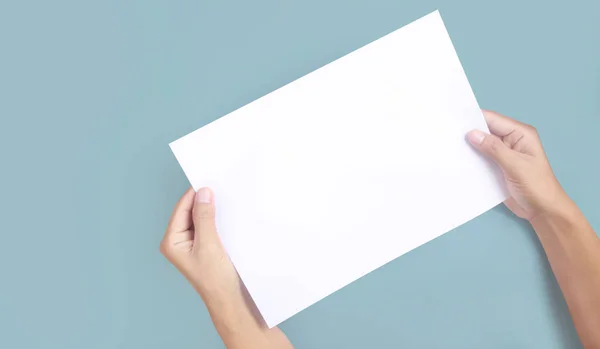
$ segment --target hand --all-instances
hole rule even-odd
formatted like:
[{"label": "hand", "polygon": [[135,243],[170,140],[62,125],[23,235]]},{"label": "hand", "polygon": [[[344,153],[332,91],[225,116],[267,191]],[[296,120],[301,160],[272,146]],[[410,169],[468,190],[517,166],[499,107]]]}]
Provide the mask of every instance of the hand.
[{"label": "hand", "polygon": [[570,200],[553,174],[537,133],[534,128],[493,112],[483,111],[491,134],[475,130],[468,133],[468,139],[474,147],[495,161],[502,169],[511,197],[504,202],[508,208],[518,216],[529,220],[538,237],[564,296],[583,347],[588,348],[600,348],[600,259],[600,240],[589,223],[574,202]]},{"label": "hand", "polygon": [[505,201],[505,205],[516,215],[530,221],[543,213],[559,211],[562,205],[569,200],[553,173],[535,128],[494,112],[484,110],[483,112],[491,134],[476,130],[469,132],[467,136],[470,143],[478,150],[496,162],[503,171],[507,186],[511,197]]},{"label": "hand", "polygon": [[183,274],[202,297],[203,299],[217,296],[221,298],[238,298],[240,294],[240,280],[222,245],[217,233],[215,225],[215,209],[211,191],[205,187],[196,194],[191,187],[181,198],[175,207],[165,234],[160,246],[161,253]]},{"label": "hand", "polygon": [[160,247],[161,252],[188,280],[201,296],[221,337],[228,348],[292,348],[284,334],[276,328],[269,331],[248,294],[222,245],[215,226],[215,208],[213,194],[209,188],[202,188],[196,193],[190,188],[181,198],[175,207]]}]

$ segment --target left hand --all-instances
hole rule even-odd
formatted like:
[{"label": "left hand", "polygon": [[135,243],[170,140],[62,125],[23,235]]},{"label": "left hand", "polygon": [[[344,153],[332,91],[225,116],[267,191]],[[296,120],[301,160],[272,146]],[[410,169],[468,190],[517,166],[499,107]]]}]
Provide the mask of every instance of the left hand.
[{"label": "left hand", "polygon": [[175,207],[160,247],[161,252],[188,280],[204,300],[219,298],[225,300],[242,300],[241,283],[236,271],[224,249],[218,236],[215,224],[215,208],[212,190],[203,187],[196,194],[191,187],[181,198]]},{"label": "left hand", "polygon": [[160,251],[188,280],[201,296],[209,312],[216,329],[228,349],[249,348],[293,348],[286,337],[278,328],[268,329],[240,279],[223,246],[218,235],[215,223],[215,208],[213,192],[208,188],[202,188],[196,193],[190,188],[181,198],[176,205],[170,220],[164,237],[160,245]]}]

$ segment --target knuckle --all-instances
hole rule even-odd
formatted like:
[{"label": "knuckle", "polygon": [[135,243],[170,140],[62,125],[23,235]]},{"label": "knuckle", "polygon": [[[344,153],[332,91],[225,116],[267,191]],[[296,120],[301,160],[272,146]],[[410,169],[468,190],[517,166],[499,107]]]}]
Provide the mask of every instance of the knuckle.
[{"label": "knuckle", "polygon": [[205,209],[201,209],[196,212],[196,219],[203,220],[210,220],[214,219],[215,215],[214,209],[210,208],[203,208]]},{"label": "knuckle", "polygon": [[162,255],[168,259],[170,259],[169,258],[171,254],[171,249],[168,243],[163,239],[160,244],[159,246],[159,250]]},{"label": "knuckle", "polygon": [[485,145],[488,149],[489,151],[494,153],[497,152],[498,152],[500,146],[499,142],[500,141],[492,136],[488,136],[485,140]]},{"label": "knuckle", "polygon": [[490,142],[490,150],[494,152],[497,152],[499,148],[499,146],[498,142],[494,139]]}]

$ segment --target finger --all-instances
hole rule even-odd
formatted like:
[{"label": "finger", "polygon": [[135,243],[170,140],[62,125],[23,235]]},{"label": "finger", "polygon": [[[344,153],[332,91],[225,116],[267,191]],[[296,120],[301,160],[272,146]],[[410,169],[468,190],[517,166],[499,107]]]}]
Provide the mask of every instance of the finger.
[{"label": "finger", "polygon": [[469,141],[476,149],[496,162],[501,167],[505,170],[509,170],[512,163],[514,163],[515,153],[503,143],[501,139],[494,135],[491,135],[478,130],[473,130],[468,133],[467,137]]},{"label": "finger", "polygon": [[194,192],[193,188],[189,188],[183,195],[180,199],[175,206],[166,231],[165,236],[172,233],[182,232],[190,229],[192,225],[192,211],[194,200]]},{"label": "finger", "polygon": [[485,118],[491,133],[500,137],[502,140],[509,148],[522,153],[533,155],[541,150],[541,144],[537,135],[535,128],[531,126],[491,111],[483,110]]},{"label": "finger", "polygon": [[215,209],[213,193],[209,188],[200,188],[195,196],[193,211],[193,220],[195,232],[195,245],[199,245],[205,242],[214,242],[218,241],[218,236],[216,231],[215,216]]},{"label": "finger", "polygon": [[492,111],[482,110],[484,116],[489,129],[491,133],[500,137],[504,137],[513,133],[516,129],[521,129],[525,126],[518,121],[497,113]]}]

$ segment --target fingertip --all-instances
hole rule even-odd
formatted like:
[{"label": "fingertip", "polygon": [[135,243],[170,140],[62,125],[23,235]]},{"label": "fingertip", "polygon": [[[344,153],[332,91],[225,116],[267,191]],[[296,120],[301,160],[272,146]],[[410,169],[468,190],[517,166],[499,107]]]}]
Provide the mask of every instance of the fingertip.
[{"label": "fingertip", "polygon": [[213,194],[210,188],[206,187],[204,187],[199,189],[196,193],[195,199],[197,203],[204,204],[211,204],[213,201]]},{"label": "fingertip", "polygon": [[467,133],[467,140],[473,145],[477,146],[482,144],[485,139],[487,135],[485,132],[478,130],[473,130]]},{"label": "fingertip", "polygon": [[521,123],[516,120],[501,114],[494,111],[482,109],[482,112],[491,133],[500,137],[508,135],[516,129],[523,126]]},{"label": "fingertip", "polygon": [[504,123],[509,120],[511,119],[501,114],[491,110],[482,109],[482,113],[487,124],[493,124],[497,122]]}]

